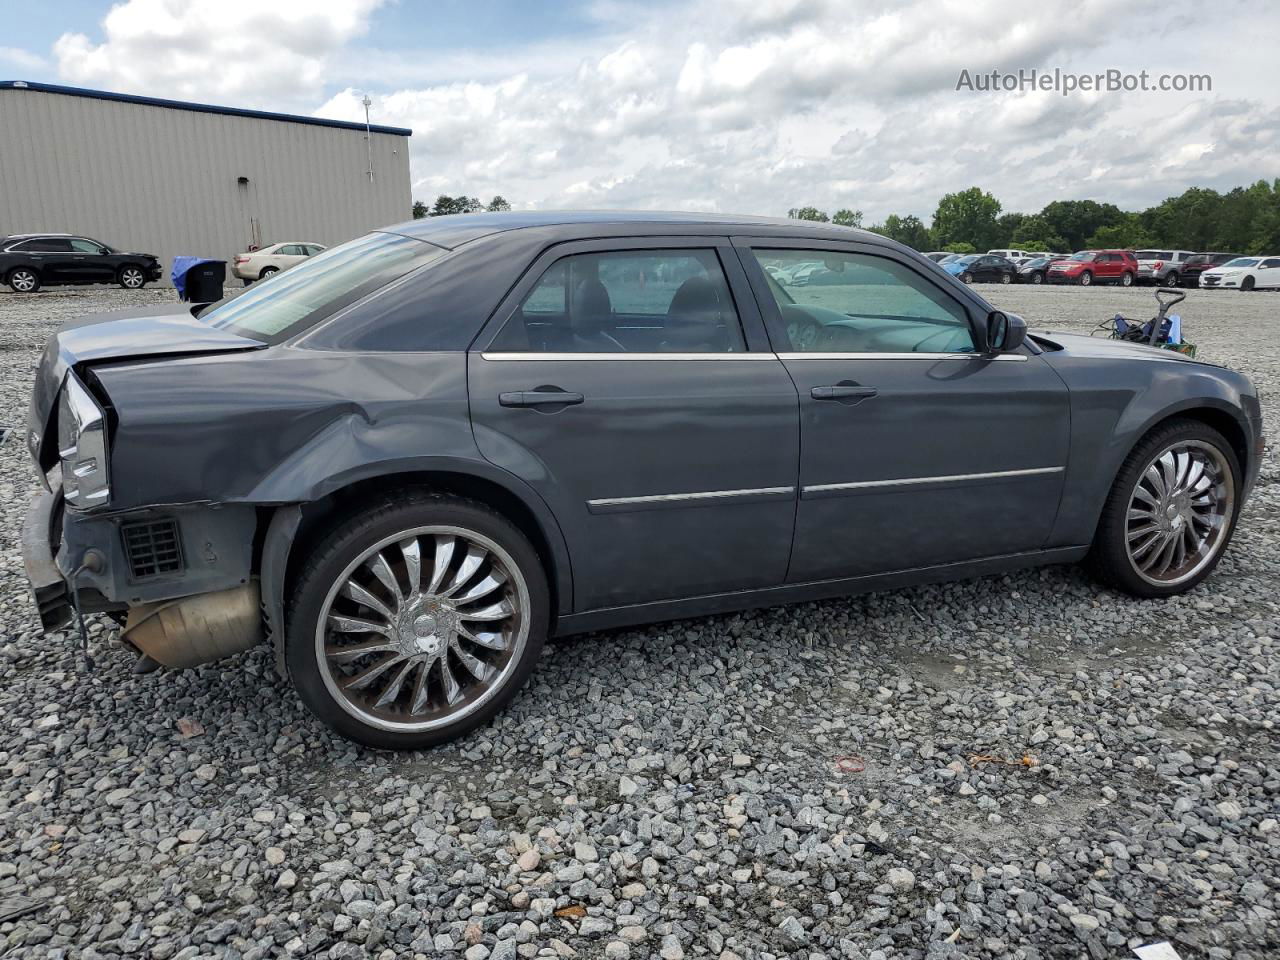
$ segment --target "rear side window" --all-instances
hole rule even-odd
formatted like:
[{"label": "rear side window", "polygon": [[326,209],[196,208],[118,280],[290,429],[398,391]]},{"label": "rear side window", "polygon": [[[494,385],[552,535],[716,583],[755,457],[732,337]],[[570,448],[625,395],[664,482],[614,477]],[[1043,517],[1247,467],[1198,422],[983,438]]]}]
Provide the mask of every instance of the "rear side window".
[{"label": "rear side window", "polygon": [[564,257],[548,267],[488,349],[499,352],[642,353],[735,352],[746,350],[740,323],[717,252],[709,248],[692,249],[636,250],[580,254]]},{"label": "rear side window", "polygon": [[339,309],[433,259],[442,256],[446,251],[431,244],[396,234],[372,233],[309,258],[265,283],[250,287],[243,293],[219,302],[201,314],[201,319],[215,327],[227,329],[253,339],[274,343],[313,325]]},{"label": "rear side window", "polygon": [[71,252],[72,248],[70,240],[62,238],[39,238],[26,241],[13,249],[28,252]]},{"label": "rear side window", "polygon": [[752,251],[768,278],[767,283],[777,303],[782,329],[775,332],[784,339],[783,351],[800,352],[879,353],[953,353],[974,351],[967,313],[958,301],[906,266],[886,257],[831,251],[779,250],[757,249]]}]

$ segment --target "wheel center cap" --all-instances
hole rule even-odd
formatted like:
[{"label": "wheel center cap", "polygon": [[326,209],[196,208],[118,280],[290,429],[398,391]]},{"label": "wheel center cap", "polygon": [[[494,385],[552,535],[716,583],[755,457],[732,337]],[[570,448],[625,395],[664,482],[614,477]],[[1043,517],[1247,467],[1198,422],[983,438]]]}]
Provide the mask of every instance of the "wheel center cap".
[{"label": "wheel center cap", "polygon": [[413,626],[416,636],[421,639],[430,638],[437,632],[437,622],[435,617],[429,614],[423,614],[415,619]]},{"label": "wheel center cap", "polygon": [[1179,506],[1175,503],[1170,503],[1166,508],[1165,513],[1167,518],[1171,520],[1175,519],[1179,514]]}]

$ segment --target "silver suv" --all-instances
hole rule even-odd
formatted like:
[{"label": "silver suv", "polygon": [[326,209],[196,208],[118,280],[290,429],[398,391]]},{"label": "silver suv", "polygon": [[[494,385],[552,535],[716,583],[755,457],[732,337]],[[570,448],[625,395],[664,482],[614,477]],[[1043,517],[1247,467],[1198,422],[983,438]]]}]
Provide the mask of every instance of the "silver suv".
[{"label": "silver suv", "polygon": [[1178,287],[1182,272],[1182,266],[1186,259],[1193,255],[1193,251],[1159,249],[1137,250],[1134,254],[1139,267],[1136,279],[1140,282],[1153,282],[1161,286]]}]

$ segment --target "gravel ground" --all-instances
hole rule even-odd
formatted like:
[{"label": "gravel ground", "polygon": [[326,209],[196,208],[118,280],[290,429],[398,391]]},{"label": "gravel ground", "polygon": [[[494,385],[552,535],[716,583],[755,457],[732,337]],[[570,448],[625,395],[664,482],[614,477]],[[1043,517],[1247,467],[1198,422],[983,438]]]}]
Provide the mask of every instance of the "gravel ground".
[{"label": "gravel ground", "polygon": [[[262,651],[192,672],[134,677],[125,651],[103,647],[96,672],[84,673],[68,635],[40,638],[22,572],[17,536],[33,477],[19,436],[0,449],[3,579],[0,590],[0,898],[32,897],[37,910],[0,926],[0,955],[7,957],[466,957],[634,957],[1063,958],[1131,956],[1128,947],[1168,938],[1184,958],[1269,958],[1280,954],[1280,743],[1276,733],[1280,655],[1280,466],[1273,451],[1219,573],[1188,597],[1142,603],[1101,590],[1072,567],[582,637],[549,645],[532,685],[494,725],[460,744],[423,754],[383,755],[339,741],[309,717]],[[1280,295],[1193,292],[1181,311],[1203,357],[1244,369],[1263,390],[1270,437],[1280,436]],[[0,423],[24,424],[32,361],[54,323],[96,309],[172,297],[172,291],[0,294]],[[1038,327],[1084,330],[1115,312],[1150,316],[1150,290],[990,287],[985,292]],[[975,753],[1014,761],[970,764]]]}]

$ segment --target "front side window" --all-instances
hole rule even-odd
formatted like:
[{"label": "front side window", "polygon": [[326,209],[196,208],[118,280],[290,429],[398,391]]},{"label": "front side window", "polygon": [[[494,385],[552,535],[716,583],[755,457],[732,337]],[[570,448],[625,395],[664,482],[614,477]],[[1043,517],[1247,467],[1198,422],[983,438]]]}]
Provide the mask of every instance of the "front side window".
[{"label": "front side window", "polygon": [[[780,349],[796,352],[901,353],[967,353],[975,350],[966,311],[959,302],[902,264],[884,257],[831,251],[777,250],[757,249],[752,252],[766,273],[768,286],[777,303],[786,342]],[[822,265],[821,271],[813,273],[802,282],[787,280],[795,263],[812,261],[817,257]]]},{"label": "front side window", "polygon": [[746,350],[741,326],[718,255],[712,248],[656,250],[644,249],[578,254],[564,257],[548,267],[488,349],[493,351],[604,353],[720,353]]},{"label": "front side window", "polygon": [[1280,258],[1273,258],[1263,261],[1261,268],[1268,269],[1280,268]]},{"label": "front side window", "polygon": [[278,275],[270,282],[249,287],[243,293],[215,304],[201,313],[201,319],[215,327],[227,329],[253,339],[274,342],[314,324],[335,311],[416,268],[443,255],[447,251],[428,243],[397,234],[373,233],[328,250]]},{"label": "front side window", "polygon": [[101,245],[89,240],[81,238],[75,238],[70,241],[72,249],[76,252],[94,254],[101,254],[103,249]]}]

